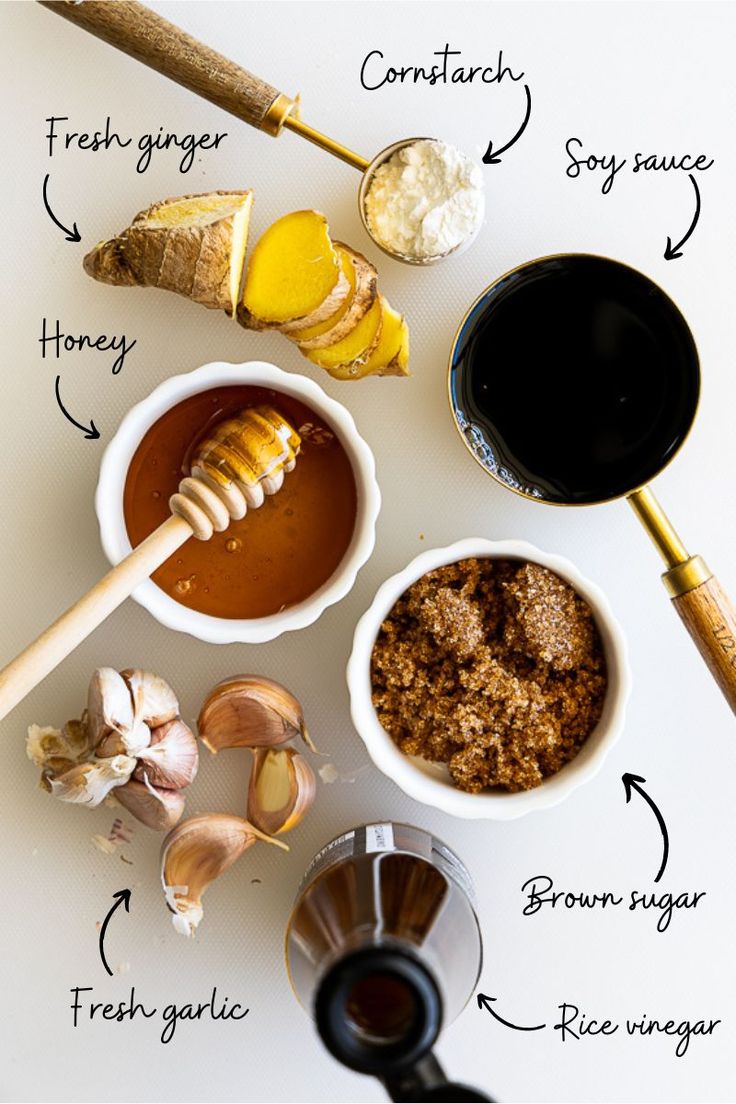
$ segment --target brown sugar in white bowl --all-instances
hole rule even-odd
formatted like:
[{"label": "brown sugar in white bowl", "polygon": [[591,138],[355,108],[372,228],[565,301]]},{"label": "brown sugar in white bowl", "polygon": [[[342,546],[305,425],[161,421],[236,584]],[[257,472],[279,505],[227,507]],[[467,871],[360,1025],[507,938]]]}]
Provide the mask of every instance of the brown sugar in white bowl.
[{"label": "brown sugar in white bowl", "polygon": [[[604,595],[596,585],[585,579],[567,559],[544,552],[525,542],[511,541],[493,542],[479,538],[460,541],[448,547],[424,551],[401,572],[382,584],[371,606],[357,626],[347,674],[353,721],[376,765],[412,797],[454,815],[472,818],[509,819],[555,804],[596,773],[622,729],[630,682],[624,637]],[[568,584],[591,612],[605,661],[605,691],[597,709],[590,714],[591,729],[571,752],[569,746],[560,760],[564,764],[541,779],[510,776],[510,783],[533,787],[512,792],[497,787],[468,793],[456,787],[445,763],[404,752],[380,723],[374,704],[371,659],[381,628],[398,601],[412,585],[440,567],[468,560],[491,559],[541,565]],[[537,641],[536,648],[557,650],[556,663],[573,668],[585,654],[581,642],[567,641],[561,636]],[[467,646],[469,656],[473,646],[472,619],[460,622],[467,639],[457,641],[460,648]],[[595,677],[586,673],[595,688]],[[413,746],[409,737],[404,746]]]}]

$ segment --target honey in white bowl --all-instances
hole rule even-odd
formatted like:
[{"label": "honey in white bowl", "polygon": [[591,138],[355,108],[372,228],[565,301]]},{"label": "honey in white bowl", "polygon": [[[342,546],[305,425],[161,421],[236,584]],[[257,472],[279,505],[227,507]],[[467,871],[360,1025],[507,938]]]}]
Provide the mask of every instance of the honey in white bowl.
[{"label": "honey in white bowl", "polygon": [[198,440],[217,423],[249,407],[265,404],[275,407],[299,433],[302,442],[295,469],[286,475],[282,488],[274,495],[266,497],[264,504],[207,541],[191,539],[151,575],[154,582],[172,598],[188,608],[219,618],[246,619],[270,616],[303,602],[318,590],[337,569],[351,543],[357,514],[357,490],[351,462],[336,433],[324,418],[295,397],[249,384],[214,388],[186,398],[161,416],[144,435],[129,465],[124,490],[124,518],[131,545],[135,547],[170,515],[168,501],[188,471],[187,462]]}]

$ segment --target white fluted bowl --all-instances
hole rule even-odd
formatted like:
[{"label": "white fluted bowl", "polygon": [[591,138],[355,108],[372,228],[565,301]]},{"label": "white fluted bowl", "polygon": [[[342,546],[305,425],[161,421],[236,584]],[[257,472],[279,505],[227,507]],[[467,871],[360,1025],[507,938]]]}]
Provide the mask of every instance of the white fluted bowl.
[{"label": "white fluted bowl", "polygon": [[130,462],[145,433],[164,413],[188,397],[221,386],[246,385],[266,387],[297,398],[323,417],[338,437],[349,458],[356,481],[357,511],[352,541],[335,572],[318,590],[300,603],[270,616],[250,619],[217,618],[185,607],[148,579],[131,596],[164,625],[211,643],[261,643],[312,624],[326,608],[342,599],[352,588],[359,570],[371,555],[375,541],[375,525],[381,502],[372,451],[358,433],[351,414],[308,377],[286,372],[267,362],[253,361],[240,364],[216,362],[168,379],[128,412],[103,455],[95,500],[103,550],[112,564],[116,564],[131,551],[123,513],[123,493]]},{"label": "white fluted bowl", "polygon": [[[372,604],[356,626],[352,653],[348,663],[347,676],[353,722],[376,766],[412,798],[457,817],[511,820],[532,811],[554,806],[597,773],[622,730],[631,683],[625,638],[603,592],[564,557],[544,552],[529,543],[514,540],[494,541],[474,537],[421,553],[402,571],[388,579],[379,589]],[[471,794],[455,787],[445,766],[403,753],[379,723],[371,698],[371,653],[381,625],[400,596],[418,579],[440,566],[474,557],[524,560],[544,565],[569,583],[588,602],[600,633],[606,659],[608,682],[602,717],[574,759],[533,789],[515,793],[493,791]]]}]

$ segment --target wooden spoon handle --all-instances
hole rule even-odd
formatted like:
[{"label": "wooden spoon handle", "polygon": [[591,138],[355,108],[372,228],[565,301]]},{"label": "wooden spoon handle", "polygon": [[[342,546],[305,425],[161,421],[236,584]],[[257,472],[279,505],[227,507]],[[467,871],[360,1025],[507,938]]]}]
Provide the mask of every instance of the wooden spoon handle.
[{"label": "wooden spoon handle", "polygon": [[736,610],[716,578],[712,577],[696,587],[671,599],[674,606],[731,708],[736,714]]},{"label": "wooden spoon handle", "polygon": [[143,5],[132,0],[39,0],[44,6],[255,127],[276,135],[293,103],[276,89],[197,40]]},{"label": "wooden spoon handle", "polygon": [[139,545],[61,616],[18,656],[0,672],[0,720],[4,717],[74,649],[158,567],[192,535],[192,527],[181,516],[172,516]]}]

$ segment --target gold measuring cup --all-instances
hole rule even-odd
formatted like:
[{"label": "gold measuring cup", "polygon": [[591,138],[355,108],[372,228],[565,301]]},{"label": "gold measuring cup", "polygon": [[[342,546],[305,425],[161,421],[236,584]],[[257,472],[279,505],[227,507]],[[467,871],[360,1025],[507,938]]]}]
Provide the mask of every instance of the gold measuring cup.
[{"label": "gold measuring cup", "polygon": [[467,247],[472,239],[467,239],[447,253],[423,258],[393,251],[375,237],[366,215],[365,199],[376,170],[399,149],[425,139],[411,138],[402,140],[387,147],[370,161],[305,123],[299,116],[299,97],[292,99],[134,0],[41,0],[42,5],[213,103],[257,129],[277,138],[284,128],[292,131],[363,173],[358,197],[360,216],[367,233],[382,251],[395,259],[414,265],[432,264]]}]

